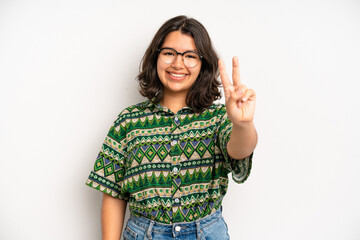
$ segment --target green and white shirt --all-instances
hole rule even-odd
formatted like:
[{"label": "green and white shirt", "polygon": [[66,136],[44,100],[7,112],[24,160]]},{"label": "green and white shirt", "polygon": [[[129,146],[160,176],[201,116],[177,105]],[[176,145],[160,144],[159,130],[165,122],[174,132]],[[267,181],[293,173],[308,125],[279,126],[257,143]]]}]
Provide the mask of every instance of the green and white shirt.
[{"label": "green and white shirt", "polygon": [[238,183],[242,183],[249,177],[252,161],[252,155],[240,160],[230,159],[226,148],[233,125],[227,116],[225,106],[221,104],[214,104],[201,113],[196,113],[188,107],[184,107],[175,114],[167,108],[149,101],[138,104],[131,106],[121,112],[109,131],[87,181],[87,185],[117,198],[128,201],[130,213],[135,216],[139,216],[151,219],[161,223],[169,224],[179,222],[189,222],[207,216],[219,209],[228,186],[228,175],[231,171],[233,180]]}]

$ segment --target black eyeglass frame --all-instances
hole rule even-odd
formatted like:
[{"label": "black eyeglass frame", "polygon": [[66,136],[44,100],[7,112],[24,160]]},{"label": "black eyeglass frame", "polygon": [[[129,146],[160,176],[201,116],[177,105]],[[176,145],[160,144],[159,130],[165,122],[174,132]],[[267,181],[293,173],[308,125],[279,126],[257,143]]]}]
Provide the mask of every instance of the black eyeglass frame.
[{"label": "black eyeglass frame", "polygon": [[157,49],[157,53],[160,54],[161,51],[165,49],[167,49],[175,51],[177,55],[181,55],[184,56],[184,54],[189,53],[194,53],[198,55],[200,59],[200,61],[204,58],[201,54],[191,50],[183,52],[184,53],[179,52],[172,48],[167,47],[163,48]]}]

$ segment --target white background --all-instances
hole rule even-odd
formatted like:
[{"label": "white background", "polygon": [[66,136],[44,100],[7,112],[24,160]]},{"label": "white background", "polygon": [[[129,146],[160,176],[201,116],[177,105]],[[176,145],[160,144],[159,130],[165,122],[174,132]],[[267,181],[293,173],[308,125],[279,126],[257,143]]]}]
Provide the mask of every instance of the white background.
[{"label": "white background", "polygon": [[141,58],[155,33],[165,20],[180,14],[191,16],[202,22],[209,31],[216,49],[225,60],[227,69],[231,71],[231,56],[239,55],[242,81],[257,91],[257,103],[255,122],[260,139],[255,152],[251,176],[245,184],[238,185],[231,181],[228,193],[223,202],[224,212],[232,239],[257,240],[269,239],[284,240],[320,239],[335,240],[360,240],[360,133],[358,125],[360,121],[360,4],[359,0],[231,1],[135,1],[96,1],[92,0],[50,1],[33,0],[28,2],[0,0],[0,96],[1,106],[0,129],[1,162],[0,239],[101,239],[100,217],[101,193],[85,186],[85,182],[108,130],[118,113],[127,106],[143,100],[138,93],[136,79]]}]

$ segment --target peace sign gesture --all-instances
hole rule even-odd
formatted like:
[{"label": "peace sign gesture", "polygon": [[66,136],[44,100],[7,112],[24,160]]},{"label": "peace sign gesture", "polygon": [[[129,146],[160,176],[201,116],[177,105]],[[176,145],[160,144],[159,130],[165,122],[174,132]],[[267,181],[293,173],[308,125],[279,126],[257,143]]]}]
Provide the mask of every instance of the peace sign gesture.
[{"label": "peace sign gesture", "polygon": [[241,84],[239,66],[239,62],[237,57],[233,57],[232,65],[233,65],[232,73],[232,77],[233,83],[231,83],[227,74],[223,60],[219,60],[219,68],[221,80],[224,88],[225,98],[225,103],[227,114],[229,118],[234,125],[240,125],[244,123],[248,123],[252,121],[254,116],[256,99],[256,95],[254,89],[248,89],[245,85]]}]

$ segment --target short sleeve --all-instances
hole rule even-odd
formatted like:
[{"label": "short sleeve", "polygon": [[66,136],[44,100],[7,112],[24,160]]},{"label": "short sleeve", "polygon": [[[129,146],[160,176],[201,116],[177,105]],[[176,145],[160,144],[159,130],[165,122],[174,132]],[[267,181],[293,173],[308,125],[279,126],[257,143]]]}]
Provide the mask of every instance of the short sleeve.
[{"label": "short sleeve", "polygon": [[221,110],[221,117],[218,129],[218,137],[219,145],[225,160],[226,169],[228,170],[228,173],[232,173],[233,180],[237,183],[242,183],[246,181],[250,174],[252,162],[253,153],[246,157],[242,159],[234,159],[230,157],[227,151],[227,144],[230,139],[230,135],[232,130],[233,125],[227,115],[225,106],[223,106]]},{"label": "short sleeve", "polygon": [[122,182],[124,177],[125,171],[124,162],[125,164],[126,148],[126,124],[121,114],[120,114],[117,119],[113,124],[110,129],[107,135],[99,153],[94,164],[93,170],[91,172],[85,184],[90,187],[112,196],[119,199],[128,200],[128,198],[122,189]]}]

